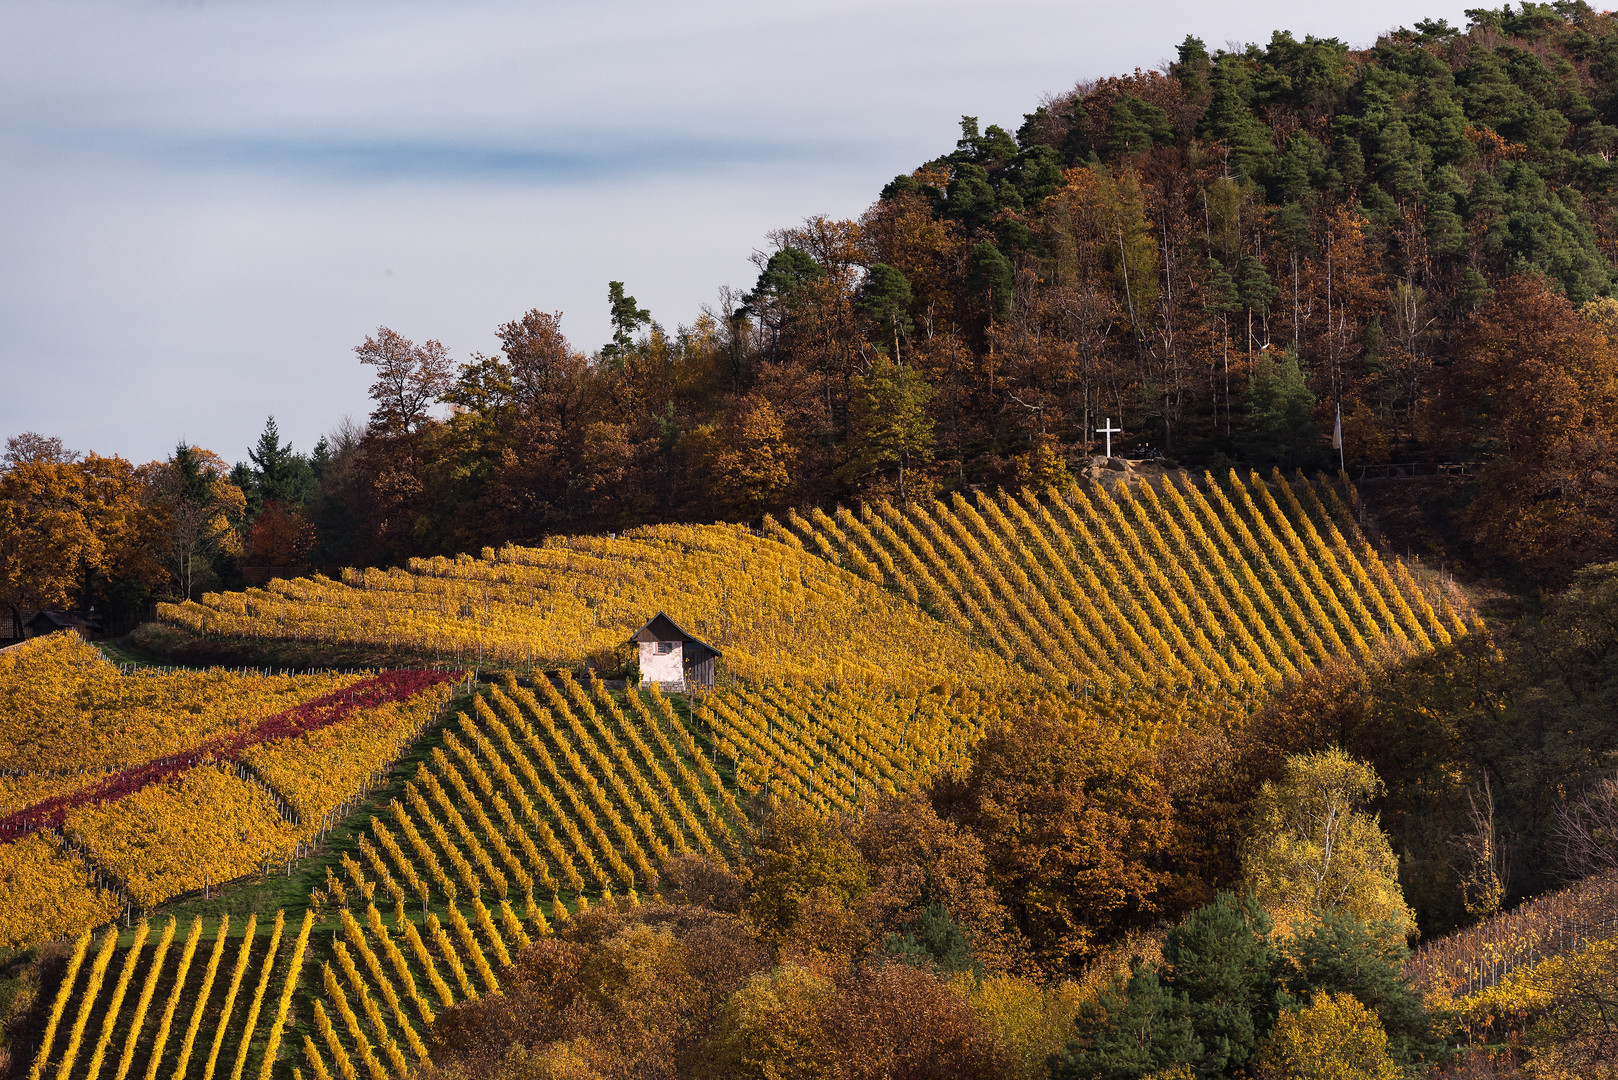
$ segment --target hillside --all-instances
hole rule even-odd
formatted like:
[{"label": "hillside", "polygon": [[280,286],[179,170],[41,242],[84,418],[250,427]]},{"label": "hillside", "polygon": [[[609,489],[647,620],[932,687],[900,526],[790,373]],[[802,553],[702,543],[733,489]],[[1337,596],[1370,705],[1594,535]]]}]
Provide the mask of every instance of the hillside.
[{"label": "hillside", "polygon": [[[837,820],[856,820],[887,800],[910,798],[941,776],[965,777],[977,746],[1026,715],[1060,716],[1093,732],[1085,756],[1143,772],[1135,783],[1168,785],[1149,747],[1195,747],[1251,715],[1274,687],[1318,665],[1400,663],[1469,634],[1461,596],[1421,585],[1396,559],[1384,561],[1359,535],[1336,483],[1234,475],[1061,490],[791,515],[758,533],[732,526],[669,526],[412,563],[407,570],[293,581],[162,609],[172,627],[246,648],[268,640],[475,662],[507,673],[434,723],[419,719],[389,756],[405,763],[308,804],[305,770],[322,758],[295,742],[265,741],[238,719],[234,743],[201,721],[184,767],[130,784],[141,767],[76,780],[103,817],[156,796],[195,806],[199,826],[256,843],[262,893],[277,876],[299,880],[310,909],[298,922],[256,909],[246,931],[203,905],[192,919],[159,917],[120,937],[81,938],[58,995],[73,1025],[66,1037],[43,1033],[37,1060],[64,1080],[95,1080],[110,1032],[126,1032],[121,1069],[184,1070],[197,1024],[217,1031],[211,1050],[267,1077],[285,1056],[318,1075],[399,1075],[424,1062],[436,1014],[495,991],[516,953],[594,907],[650,902],[697,864],[744,870],[763,808],[785,799]],[[129,687],[146,688],[154,718],[204,694],[234,717],[223,673],[120,677],[69,638],[32,643],[17,656],[10,692],[36,716],[46,705],[29,688],[63,677],[86,730],[101,734],[112,715],[130,721],[100,755],[133,762],[144,750]],[[624,663],[628,633],[662,609],[722,648],[720,688],[685,703],[568,671]],[[13,858],[82,859],[100,875],[118,868],[124,847],[195,843],[161,835],[164,810],[144,811],[156,830],[98,824],[44,802],[12,812],[35,830],[9,845]],[[276,836],[250,834],[226,799],[205,810],[187,790],[234,752],[283,812]],[[196,884],[169,873],[158,893],[132,879],[110,894],[101,876],[82,884],[107,910],[38,924],[41,938],[156,904]],[[1220,825],[1187,815],[1178,857],[1165,832],[1132,858],[1184,859]],[[362,711],[332,727],[358,746],[386,742],[389,719]],[[149,1012],[161,988],[191,1028],[178,1048]],[[1139,902],[1180,905],[1201,892],[1154,873]],[[289,693],[357,692],[365,679],[306,675]],[[39,888],[38,872],[9,879],[11,908]],[[88,1060],[79,1042],[82,1016],[103,1032]],[[295,1018],[288,1052],[272,1041],[284,1030],[269,1012]],[[215,859],[214,882],[239,874]],[[319,821],[306,845],[295,823]],[[191,971],[211,939],[205,971]]]},{"label": "hillside", "polygon": [[[494,329],[498,351],[458,359],[382,327],[355,350],[377,375],[368,419],[295,451],[270,421],[241,464],[196,446],[144,466],[92,454],[80,461],[44,435],[18,435],[19,472],[0,504],[35,490],[93,505],[85,529],[132,532],[127,541],[83,547],[64,533],[51,551],[99,550],[95,576],[41,555],[0,597],[17,612],[82,600],[130,626],[147,604],[245,585],[244,568],[316,568],[325,574],[650,525],[782,518],[790,508],[967,495],[976,487],[1057,487],[1093,468],[1109,426],[1124,458],[1164,457],[1193,471],[1343,468],[1355,479],[1394,463],[1462,466],[1389,519],[1410,542],[1468,573],[1533,587],[1564,585],[1578,566],[1618,556],[1613,450],[1618,423],[1613,146],[1618,130],[1618,20],[1577,3],[1473,10],[1464,29],[1423,19],[1364,48],[1278,31],[1266,42],[1219,50],[1186,38],[1167,69],[1090,80],[1032,103],[1021,122],[963,119],[959,143],[885,185],[857,218],[813,217],[769,234],[755,275],[701,313],[649,313],[612,282],[613,345],[580,349],[542,297]],[[1340,411],[1344,446],[1331,448]]]},{"label": "hillside", "polygon": [[[1267,42],[1216,50],[1187,37],[1166,69],[1095,79],[1033,103],[1019,123],[962,118],[959,143],[887,184],[858,218],[814,217],[771,233],[755,279],[682,327],[656,320],[613,282],[614,346],[595,352],[575,348],[543,305],[498,327],[499,354],[409,371],[453,384],[451,419],[401,409],[378,382],[373,425],[336,450],[335,466],[293,499],[317,534],[312,558],[334,568],[659,522],[752,519],[799,504],[1061,482],[1089,467],[1109,423],[1126,457],[1161,453],[1191,468],[1380,466],[1390,462],[1468,463],[1468,478],[1431,493],[1447,512],[1436,549],[1478,571],[1560,584],[1577,564],[1614,556],[1611,436],[1618,419],[1613,203],[1618,110],[1618,20],[1577,3],[1472,10],[1465,29],[1425,19],[1362,48],[1278,31]],[[291,493],[296,455],[274,440],[276,476],[243,467],[242,483]],[[363,359],[390,342],[407,359],[413,346],[388,330],[358,349]],[[1340,410],[1344,442],[1340,456],[1329,443]]]},{"label": "hillside", "polygon": [[300,853],[411,744],[448,698],[450,675],[398,672],[369,676],[236,674],[219,671],[121,676],[92,648],[70,634],[36,639],[0,655],[0,699],[9,736],[0,759],[6,774],[0,805],[0,945],[14,949],[91,928],[193,891],[202,892],[265,870]]},{"label": "hillside", "polygon": [[1047,681],[1179,680],[1257,689],[1333,658],[1373,659],[1386,648],[1426,649],[1469,631],[1460,593],[1421,586],[1397,559],[1386,561],[1365,542],[1343,507],[1358,496],[1304,480],[1243,481],[1232,472],[1224,483],[1183,477],[1108,493],[1099,483],[1058,491],[896,507],[886,502],[766,523],[762,536],[730,526],[654,526],[614,538],[584,537],[454,559],[413,560],[406,571],[345,573],[343,582],[297,580],[160,608],[161,619],[198,637],[368,646],[409,655],[522,669],[623,664],[623,642],[659,609],[725,652],[724,670],[747,682],[857,683],[910,690],[941,681],[996,685],[1035,676]]}]

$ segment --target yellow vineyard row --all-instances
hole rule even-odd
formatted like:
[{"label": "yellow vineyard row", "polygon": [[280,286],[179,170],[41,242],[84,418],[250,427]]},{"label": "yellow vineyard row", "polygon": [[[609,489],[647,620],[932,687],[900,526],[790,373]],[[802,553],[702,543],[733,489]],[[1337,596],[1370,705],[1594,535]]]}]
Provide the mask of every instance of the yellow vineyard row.
[{"label": "yellow vineyard row", "polygon": [[1201,486],[1180,477],[1115,490],[1074,485],[1062,493],[1003,492],[897,508],[884,502],[829,515],[817,509],[769,527],[782,542],[813,552],[936,613],[943,623],[1053,682],[1072,678],[1194,682],[1232,687],[1268,685],[1331,658],[1370,659],[1382,650],[1430,649],[1468,631],[1456,597],[1423,588],[1399,561],[1384,561],[1343,514],[1335,492],[1302,478],[1242,481],[1232,470],[1225,485],[1206,475]]},{"label": "yellow vineyard row", "polygon": [[837,682],[916,686],[947,665],[969,679],[997,682],[1013,676],[1013,668],[891,593],[820,559],[734,525],[649,527],[615,537],[559,538],[539,548],[484,549],[483,557],[412,559],[407,569],[347,571],[342,582],[319,577],[277,582],[241,593],[207,594],[201,602],[159,606],[159,617],[197,634],[357,645],[516,667],[573,667],[623,648],[630,634],[661,609],[690,632],[721,647],[728,671],[746,680]]},{"label": "yellow vineyard row", "polygon": [[[15,762],[48,767],[38,772],[13,767],[12,781],[50,780],[43,799],[0,806],[0,946],[16,948],[106,924],[130,905],[147,910],[178,895],[226,882],[293,858],[340,810],[375,783],[449,701],[454,689],[444,676],[422,675],[423,686],[381,690],[375,684],[401,675],[264,677],[209,671],[157,676],[123,676],[73,634],[30,641],[0,673],[0,696],[37,686],[43,702],[70,703],[36,723],[25,745],[6,747]],[[164,717],[185,737],[213,736],[179,752]],[[83,767],[84,760],[136,764],[125,770]],[[306,730],[286,720],[305,709]]]},{"label": "yellow vineyard row", "polygon": [[735,525],[648,527],[616,537],[560,537],[539,548],[485,549],[482,557],[414,559],[406,569],[347,571],[341,583],[316,576],[160,608],[161,618],[197,634],[362,645],[506,666],[569,667],[604,658],[659,609],[724,652],[724,668],[744,682],[852,684],[915,692],[943,681],[987,686],[1117,679],[1261,687],[1329,659],[1435,647],[1471,629],[1460,595],[1422,584],[1398,559],[1382,559],[1354,526],[1332,485],[1230,474],[1225,483],[1181,477],[1109,491],[1100,484],[1043,493],[953,495],[947,504],[872,504],[765,520],[762,536]]},{"label": "yellow vineyard row", "polygon": [[[276,1067],[322,1076],[377,1080],[405,1074],[426,1059],[426,1027],[441,1009],[499,989],[499,970],[513,954],[592,901],[640,902],[640,892],[657,888],[670,857],[690,854],[731,862],[748,827],[738,799],[771,784],[823,806],[849,810],[873,793],[909,790],[940,766],[958,763],[998,705],[971,694],[952,699],[939,692],[900,698],[774,685],[707,696],[689,723],[657,688],[615,695],[564,676],[526,689],[510,681],[481,695],[445,729],[440,741],[318,892],[290,951],[279,919],[267,939],[250,919],[240,939],[230,938],[228,919],[214,927],[212,950],[199,948],[205,926],[196,919],[180,943],[171,918],[152,947],[145,922],[119,958],[114,931],[95,943],[83,935],[56,998],[33,1080],[128,1080],[238,1080],[249,1072],[267,1080]],[[311,925],[334,914],[336,933],[315,935],[316,967],[304,970]],[[290,1011],[307,1034],[296,1047],[277,1048]]]}]

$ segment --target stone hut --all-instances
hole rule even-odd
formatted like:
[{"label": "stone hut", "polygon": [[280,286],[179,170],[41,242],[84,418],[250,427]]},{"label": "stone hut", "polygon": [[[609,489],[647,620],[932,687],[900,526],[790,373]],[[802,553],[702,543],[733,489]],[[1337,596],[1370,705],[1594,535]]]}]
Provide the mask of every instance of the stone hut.
[{"label": "stone hut", "polygon": [[639,645],[640,657],[641,686],[657,683],[666,690],[684,691],[694,687],[708,689],[714,685],[714,660],[722,655],[718,650],[687,633],[663,612],[659,612],[633,635],[630,641]]}]

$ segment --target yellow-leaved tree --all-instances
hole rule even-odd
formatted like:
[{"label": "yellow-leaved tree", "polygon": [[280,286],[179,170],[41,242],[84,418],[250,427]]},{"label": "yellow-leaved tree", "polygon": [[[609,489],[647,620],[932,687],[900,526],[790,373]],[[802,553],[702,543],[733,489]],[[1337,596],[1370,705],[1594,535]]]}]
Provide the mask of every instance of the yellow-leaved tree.
[{"label": "yellow-leaved tree", "polygon": [[1526,972],[1519,985],[1531,1007],[1537,1007],[1541,1017],[1533,1031],[1532,1073],[1555,1080],[1611,1080],[1618,1075],[1618,940],[1606,940],[1552,959]]},{"label": "yellow-leaved tree", "polygon": [[1005,1074],[1010,1080],[1043,1080],[1050,1075],[1049,1059],[1072,1038],[1073,1022],[1086,995],[1080,984],[1069,979],[1042,985],[1034,980],[1008,974],[991,974],[977,980],[968,972],[953,977],[950,985],[968,1001],[1003,1059]]},{"label": "yellow-leaved tree", "polygon": [[693,433],[693,444],[700,457],[706,457],[714,482],[716,495],[726,505],[752,514],[788,502],[794,486],[799,457],[798,450],[788,438],[784,421],[773,405],[761,395],[751,394],[739,401],[729,421],[722,425],[704,425]]},{"label": "yellow-leaved tree", "polygon": [[1260,1056],[1257,1076],[1262,1080],[1395,1080],[1404,1074],[1388,1055],[1388,1037],[1378,1018],[1352,995],[1315,993],[1306,1007],[1280,1015]]},{"label": "yellow-leaved tree", "polygon": [[823,1016],[837,994],[832,982],[800,966],[788,965],[755,975],[728,998],[705,1053],[711,1076],[790,1080],[826,1075],[835,1059],[835,1050],[828,1042]]},{"label": "yellow-leaved tree", "polygon": [[1373,767],[1337,749],[1288,757],[1280,781],[1265,783],[1255,801],[1243,864],[1245,881],[1284,934],[1297,931],[1326,910],[1336,910],[1407,936],[1414,928],[1414,915],[1406,904],[1397,877],[1398,861],[1376,815],[1365,810],[1384,788]]}]

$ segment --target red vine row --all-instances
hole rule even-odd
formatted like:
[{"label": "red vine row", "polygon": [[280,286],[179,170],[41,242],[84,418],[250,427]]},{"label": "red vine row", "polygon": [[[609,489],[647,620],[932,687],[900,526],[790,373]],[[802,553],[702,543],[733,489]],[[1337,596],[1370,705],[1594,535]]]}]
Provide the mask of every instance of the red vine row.
[{"label": "red vine row", "polygon": [[462,673],[415,669],[387,671],[268,717],[250,729],[232,736],[209,740],[183,751],[115,772],[91,786],[34,804],[0,819],[0,844],[12,842],[43,828],[61,828],[68,813],[82,806],[116,801],[203,764],[235,760],[242,751],[265,742],[294,738],[344,721],[357,712],[392,702],[405,700],[433,686],[461,678]]}]

